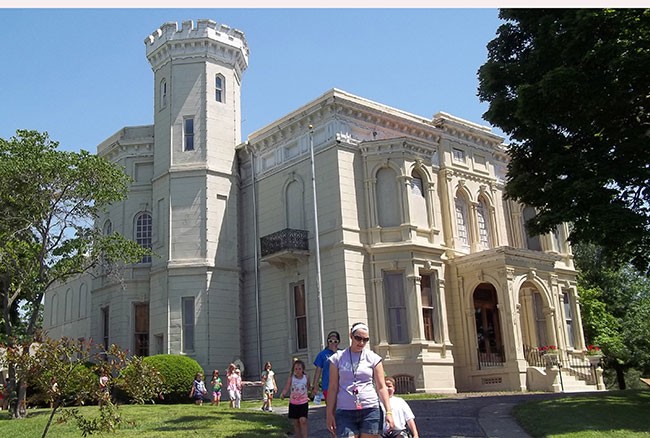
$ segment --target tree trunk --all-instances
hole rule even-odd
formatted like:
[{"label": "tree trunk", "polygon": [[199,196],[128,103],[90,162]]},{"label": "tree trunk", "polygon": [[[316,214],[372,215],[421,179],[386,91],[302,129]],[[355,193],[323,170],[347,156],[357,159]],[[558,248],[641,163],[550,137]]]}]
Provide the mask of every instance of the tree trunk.
[{"label": "tree trunk", "polygon": [[626,389],[625,376],[625,368],[619,364],[615,362],[614,367],[614,368],[616,372],[616,377],[619,389],[622,390]]}]

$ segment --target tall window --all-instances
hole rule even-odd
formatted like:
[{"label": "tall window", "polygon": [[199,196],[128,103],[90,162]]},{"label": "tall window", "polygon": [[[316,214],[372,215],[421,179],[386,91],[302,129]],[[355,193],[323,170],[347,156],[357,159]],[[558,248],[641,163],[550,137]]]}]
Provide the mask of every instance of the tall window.
[{"label": "tall window", "polygon": [[79,289],[78,302],[78,317],[84,317],[86,316],[87,294],[87,287],[86,283],[82,283]]},{"label": "tall window", "polygon": [[455,207],[456,221],[458,232],[458,239],[462,246],[466,247],[469,243],[468,229],[467,224],[467,208],[465,200],[461,197],[457,197],[455,201]]},{"label": "tall window", "polygon": [[526,239],[526,245],[527,249],[541,251],[542,249],[539,235],[530,235],[527,227],[526,223],[536,215],[534,207],[526,206],[523,211],[524,230]]},{"label": "tall window", "polygon": [[184,146],[184,151],[190,151],[194,150],[194,118],[185,118],[183,122]]},{"label": "tall window", "polygon": [[58,322],[58,310],[59,306],[58,304],[59,298],[58,300],[58,296],[55,292],[52,297],[52,302],[50,314],[50,325],[55,326]]},{"label": "tall window", "polygon": [[306,349],[308,345],[307,338],[307,327],[306,300],[304,283],[292,284],[293,294],[293,305],[296,336],[296,346],[297,350],[301,350]]},{"label": "tall window", "polygon": [[166,107],[167,103],[167,83],[166,79],[163,78],[160,83],[160,107],[161,109]]},{"label": "tall window", "polygon": [[224,88],[225,80],[222,75],[218,74],[215,77],[215,100],[218,102],[224,102]]},{"label": "tall window", "polygon": [[103,230],[103,234],[105,235],[109,235],[113,233],[112,223],[109,218],[104,224]]},{"label": "tall window", "polygon": [[424,331],[425,339],[431,341],[439,341],[436,335],[437,320],[436,315],[436,295],[434,292],[436,289],[436,278],[435,274],[425,274],[420,277],[420,293],[422,305],[422,315],[424,327]]},{"label": "tall window", "polygon": [[[136,220],[135,239],[138,244],[142,247],[148,249],[152,249],[152,218],[151,214],[145,212],[138,215]],[[151,263],[151,255],[145,255],[141,261],[141,263]]]},{"label": "tall window", "polygon": [[403,274],[404,273],[399,272],[395,273],[384,273],[384,289],[387,307],[389,332],[389,342],[393,344],[401,344],[409,342],[408,328],[407,323]]},{"label": "tall window", "polygon": [[575,347],[573,323],[572,310],[571,302],[569,293],[563,293],[563,303],[565,316],[567,339],[567,345],[571,347]]},{"label": "tall window", "polygon": [[134,306],[134,354],[138,356],[149,356],[149,307],[147,303],[136,303]]},{"label": "tall window", "polygon": [[409,199],[411,218],[411,223],[420,226],[428,228],[429,224],[428,222],[427,205],[424,187],[424,181],[420,174],[415,170],[411,173],[410,188],[410,195]]},{"label": "tall window", "polygon": [[542,346],[547,345],[546,328],[546,319],[543,311],[544,305],[541,294],[535,291],[533,294],[533,302],[535,318],[535,323],[538,346]]},{"label": "tall window", "polygon": [[189,352],[194,352],[195,346],[194,331],[195,325],[195,297],[182,297],[182,351],[186,353]]},{"label": "tall window", "polygon": [[72,294],[73,294],[72,289],[68,288],[66,291],[65,295],[64,308],[64,321],[70,321],[72,318],[73,302],[72,304],[73,299]]},{"label": "tall window", "polygon": [[487,204],[484,199],[480,198],[477,209],[477,217],[479,233],[479,242],[481,246],[485,249],[491,248],[490,224],[489,219],[489,210]]},{"label": "tall window", "polygon": [[378,225],[382,227],[392,227],[399,226],[401,222],[401,217],[398,199],[398,189],[396,172],[390,168],[383,168],[377,172],[376,179],[376,200],[378,220]]},{"label": "tall window", "polygon": [[102,341],[105,352],[109,349],[109,338],[110,316],[109,307],[108,306],[101,308],[102,322]]}]

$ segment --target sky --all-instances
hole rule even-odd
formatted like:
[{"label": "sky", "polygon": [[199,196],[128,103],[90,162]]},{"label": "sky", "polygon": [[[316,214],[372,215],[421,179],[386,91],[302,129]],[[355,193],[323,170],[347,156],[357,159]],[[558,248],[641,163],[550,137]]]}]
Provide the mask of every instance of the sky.
[{"label": "sky", "polygon": [[144,39],[164,23],[207,18],[243,31],[250,50],[249,64],[242,81],[242,139],[334,88],[426,118],[442,111],[473,122],[490,126],[482,117],[488,106],[477,98],[477,71],[487,58],[487,43],[494,38],[500,22],[496,8],[407,8],[362,9],[232,8],[217,9],[111,8],[84,9],[66,8],[51,9],[23,8],[0,9],[0,41],[4,42],[0,56],[0,138],[8,139],[19,129],[45,131],[66,150],[95,152],[98,144],[125,126],[150,125],[153,121],[153,73],[145,55]]}]

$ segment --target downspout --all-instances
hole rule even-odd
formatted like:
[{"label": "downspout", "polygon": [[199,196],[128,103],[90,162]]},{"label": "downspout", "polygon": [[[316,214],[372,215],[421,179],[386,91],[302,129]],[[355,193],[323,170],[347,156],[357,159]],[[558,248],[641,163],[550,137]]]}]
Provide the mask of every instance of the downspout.
[{"label": "downspout", "polygon": [[258,360],[258,370],[262,369],[261,333],[260,299],[259,286],[259,271],[258,267],[259,263],[258,250],[258,231],[256,193],[255,166],[255,155],[249,141],[247,143],[247,147],[251,156],[251,192],[253,220],[254,263],[254,273],[255,305],[256,309],[255,313],[256,323],[256,337]]}]

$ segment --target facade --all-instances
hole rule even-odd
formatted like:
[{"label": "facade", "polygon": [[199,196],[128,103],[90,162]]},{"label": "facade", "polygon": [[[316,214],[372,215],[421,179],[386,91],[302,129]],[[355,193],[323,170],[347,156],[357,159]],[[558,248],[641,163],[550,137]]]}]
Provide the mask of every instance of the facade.
[{"label": "facade", "polygon": [[46,293],[44,325],[49,335],[99,339],[107,345],[114,342],[136,354],[181,353],[195,358],[207,371],[236,361],[250,380],[258,377],[265,361],[272,361],[280,378],[288,372],[293,357],[310,364],[323,346],[324,331],[335,329],[345,334],[354,321],[366,321],[371,329],[370,347],[383,357],[387,373],[401,376],[402,389],[424,392],[557,389],[556,373],[536,362],[539,346],[555,345],[566,360],[585,361],[585,349],[572,255],[565,225],[547,235],[528,237],[524,223],[535,211],[502,197],[508,158],[502,139],[487,128],[441,112],[427,119],[334,89],[241,141],[240,86],[248,61],[248,49],[243,33],[209,20],[165,24],[144,41],[154,75],[154,125],[124,128],[98,146],[98,154],[123,165],[134,181],[127,200],[112,207],[98,225],[107,233],[117,231],[153,249],[156,255],[124,269],[119,277],[97,272],[54,288]]}]

